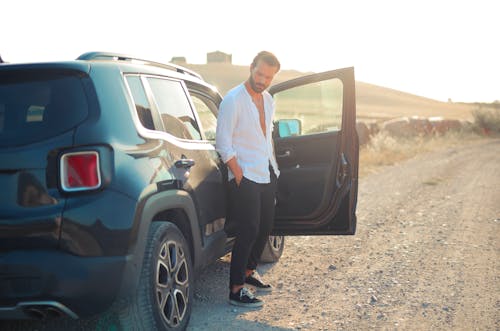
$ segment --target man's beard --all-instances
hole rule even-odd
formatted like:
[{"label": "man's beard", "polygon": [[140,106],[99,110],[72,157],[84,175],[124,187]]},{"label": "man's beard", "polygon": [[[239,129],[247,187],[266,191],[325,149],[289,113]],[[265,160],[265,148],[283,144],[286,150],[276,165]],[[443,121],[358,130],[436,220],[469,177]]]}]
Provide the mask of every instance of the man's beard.
[{"label": "man's beard", "polygon": [[262,84],[258,84],[258,86],[253,79],[253,78],[251,75],[249,78],[250,85],[253,91],[257,93],[261,93],[268,87]]}]

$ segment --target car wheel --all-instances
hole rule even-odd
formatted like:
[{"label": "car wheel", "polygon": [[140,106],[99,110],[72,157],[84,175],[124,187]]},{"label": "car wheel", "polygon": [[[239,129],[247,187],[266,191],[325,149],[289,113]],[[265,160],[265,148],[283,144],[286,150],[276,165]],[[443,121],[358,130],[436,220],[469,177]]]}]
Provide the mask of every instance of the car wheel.
[{"label": "car wheel", "polygon": [[193,299],[192,283],[194,279],[192,261],[188,244],[182,233],[174,224],[165,222],[153,222],[147,240],[147,244],[140,281],[135,298],[130,304],[125,316],[121,315],[122,325],[125,329],[144,330],[184,330],[189,322]]},{"label": "car wheel", "polygon": [[284,246],[284,236],[269,236],[268,241],[264,249],[259,262],[268,263],[277,262],[280,258],[283,252]]}]

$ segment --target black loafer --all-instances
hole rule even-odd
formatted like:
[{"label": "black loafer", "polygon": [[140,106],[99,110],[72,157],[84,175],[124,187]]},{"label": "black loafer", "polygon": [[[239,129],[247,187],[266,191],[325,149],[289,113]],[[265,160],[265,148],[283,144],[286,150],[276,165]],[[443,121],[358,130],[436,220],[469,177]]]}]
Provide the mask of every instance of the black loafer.
[{"label": "black loafer", "polygon": [[263,306],[263,302],[259,299],[254,296],[247,288],[243,287],[238,292],[234,293],[233,294],[230,290],[229,299],[229,303],[236,306],[242,307],[255,308]]},{"label": "black loafer", "polygon": [[251,286],[255,288],[259,291],[266,292],[271,292],[272,290],[272,285],[263,283],[257,271],[254,271],[250,276],[246,277],[245,282],[245,284]]}]

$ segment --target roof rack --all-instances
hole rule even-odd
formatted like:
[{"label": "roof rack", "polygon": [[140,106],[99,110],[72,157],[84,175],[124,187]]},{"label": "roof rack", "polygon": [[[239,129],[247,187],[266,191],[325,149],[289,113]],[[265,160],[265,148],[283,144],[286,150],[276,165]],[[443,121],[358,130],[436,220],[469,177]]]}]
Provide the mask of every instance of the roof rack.
[{"label": "roof rack", "polygon": [[146,64],[167,69],[174,70],[179,73],[188,74],[200,79],[203,79],[201,75],[191,70],[181,66],[170,63],[162,63],[133,57],[128,55],[116,53],[106,52],[88,52],[79,56],[76,60],[102,60],[125,61],[137,61]]}]

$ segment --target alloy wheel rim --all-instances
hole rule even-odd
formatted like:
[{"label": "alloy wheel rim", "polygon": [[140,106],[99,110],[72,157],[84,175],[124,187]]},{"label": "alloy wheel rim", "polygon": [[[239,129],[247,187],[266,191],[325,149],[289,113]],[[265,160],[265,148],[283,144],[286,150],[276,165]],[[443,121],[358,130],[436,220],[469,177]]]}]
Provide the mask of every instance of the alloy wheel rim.
[{"label": "alloy wheel rim", "polygon": [[157,302],[161,317],[166,324],[171,327],[175,327],[182,323],[188,309],[189,287],[189,277],[188,264],[184,249],[178,242],[172,241],[166,241],[161,247],[157,261],[155,290]]}]

